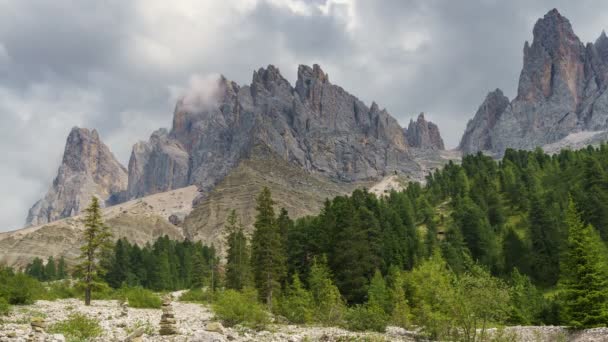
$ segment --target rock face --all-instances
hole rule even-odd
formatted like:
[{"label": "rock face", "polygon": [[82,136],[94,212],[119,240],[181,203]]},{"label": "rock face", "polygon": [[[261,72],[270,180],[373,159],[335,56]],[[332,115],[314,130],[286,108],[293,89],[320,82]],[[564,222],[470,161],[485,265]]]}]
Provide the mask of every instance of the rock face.
[{"label": "rock face", "polygon": [[[330,83],[328,75],[317,65],[311,67],[300,65],[295,88],[282,76],[277,68],[271,65],[255,71],[250,85],[240,86],[221,77],[210,92],[213,96],[205,101],[194,101],[185,97],[177,103],[174,114],[173,126],[170,131],[156,131],[148,142],[139,143],[134,147],[129,166],[129,183],[128,196],[131,198],[193,184],[198,185],[203,191],[210,190],[243,159],[250,157],[255,146],[263,146],[284,160],[300,167],[308,172],[321,175],[337,181],[350,182],[379,178],[389,173],[398,172],[407,174],[419,172],[420,167],[412,157],[404,131],[389,113],[374,103],[369,107],[340,87]],[[422,116],[421,129],[416,131],[416,142],[444,148],[436,126],[425,122]]]},{"label": "rock face", "polygon": [[608,39],[603,31],[595,43],[584,45],[574,33],[569,21],[554,8],[535,24],[533,32],[534,37],[531,46],[527,41],[524,46],[524,63],[520,76],[517,96],[509,103],[500,90],[490,93],[474,117],[469,123],[459,146],[465,154],[480,151],[487,151],[500,157],[507,147],[530,149],[560,140],[571,133],[582,131],[596,131],[605,130],[608,126]]},{"label": "rock face", "polygon": [[416,121],[411,120],[406,131],[405,129],[408,143],[411,147],[424,148],[428,148],[440,150],[444,150],[445,148],[443,140],[441,137],[438,126],[432,122],[428,122],[425,120],[424,113],[420,113]]},{"label": "rock face", "polygon": [[37,202],[29,211],[26,222],[28,226],[43,224],[80,213],[88,204],[92,196],[96,196],[106,203],[111,203],[127,189],[127,171],[116,159],[109,149],[100,139],[97,131],[74,127],[68,136],[61,166],[59,167],[58,174],[45,197]]}]

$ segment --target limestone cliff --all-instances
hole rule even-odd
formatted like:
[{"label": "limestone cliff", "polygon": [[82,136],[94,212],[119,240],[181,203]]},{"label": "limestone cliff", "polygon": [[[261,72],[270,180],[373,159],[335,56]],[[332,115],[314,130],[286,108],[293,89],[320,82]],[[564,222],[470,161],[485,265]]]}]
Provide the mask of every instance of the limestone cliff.
[{"label": "limestone cliff", "polygon": [[105,203],[114,201],[114,196],[118,196],[127,189],[127,171],[116,159],[109,149],[101,140],[97,131],[74,127],[69,134],[65,147],[63,158],[56,177],[46,195],[33,206],[29,211],[26,222],[27,226],[43,224],[78,214],[86,207],[92,196],[98,196]]},{"label": "limestone cliff", "polygon": [[603,31],[595,43],[583,44],[575,34],[569,21],[554,9],[537,21],[534,27],[532,44],[525,43],[523,51],[523,67],[520,75],[517,96],[509,104],[499,90],[489,94],[473,119],[469,124],[461,141],[460,147],[465,154],[483,150],[499,156],[509,147],[529,149],[555,142],[573,133],[584,131],[600,131],[608,128],[608,39]]}]

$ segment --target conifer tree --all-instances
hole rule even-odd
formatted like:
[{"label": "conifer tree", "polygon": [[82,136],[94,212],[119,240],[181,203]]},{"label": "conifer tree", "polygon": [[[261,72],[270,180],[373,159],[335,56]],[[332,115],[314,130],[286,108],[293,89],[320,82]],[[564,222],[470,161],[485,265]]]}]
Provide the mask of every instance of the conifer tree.
[{"label": "conifer tree", "polygon": [[66,279],[68,275],[67,272],[67,267],[65,262],[65,258],[62,256],[61,256],[58,262],[57,271],[57,278],[60,279]]},{"label": "conifer tree", "polygon": [[556,222],[543,202],[539,194],[535,194],[531,201],[529,214],[531,249],[531,256],[530,261],[531,273],[536,283],[546,287],[554,285],[558,279],[559,273],[559,259],[560,237]]},{"label": "conifer tree", "polygon": [[341,321],[345,310],[345,304],[338,289],[334,284],[332,280],[332,275],[327,265],[327,258],[324,256],[320,258],[314,258],[312,264],[308,281],[310,290],[313,296],[315,316],[318,322],[327,325],[336,324]]},{"label": "conifer tree", "polygon": [[311,322],[314,314],[312,294],[304,288],[297,273],[292,276],[292,282],[287,288],[285,293],[281,298],[280,303],[280,313],[290,321],[290,322],[298,324],[303,324]]},{"label": "conifer tree", "polygon": [[26,270],[25,273],[30,276],[41,281],[45,280],[45,271],[44,267],[43,260],[37,257],[35,257],[31,263],[26,266]]},{"label": "conifer tree", "polygon": [[562,320],[571,326],[578,328],[601,326],[608,324],[608,258],[606,247],[602,242],[597,231],[590,225],[585,225],[582,221],[573,201],[570,199],[566,215],[566,220],[568,227],[568,236],[566,250],[560,262],[561,273],[559,283],[563,300]]},{"label": "conifer tree", "polygon": [[287,271],[285,250],[283,247],[283,240],[277,222],[273,207],[274,203],[269,189],[265,186],[257,198],[257,213],[254,225],[255,228],[252,239],[252,252],[251,259],[255,285],[261,298],[271,310],[273,297],[280,291],[281,285],[286,276]]},{"label": "conifer tree", "polygon": [[232,210],[227,219],[226,231],[228,232],[227,241],[228,250],[227,251],[226,276],[226,288],[240,290],[249,285],[251,273],[250,270],[250,266],[249,250],[246,237],[242,225],[238,222],[238,218],[235,210]]},{"label": "conifer tree", "polygon": [[52,281],[57,279],[55,259],[51,256],[47,259],[47,263],[45,266],[45,272],[44,270],[46,280]]},{"label": "conifer tree", "polygon": [[84,227],[85,225],[84,236],[84,244],[81,248],[80,262],[75,268],[85,292],[85,305],[89,306],[91,302],[91,291],[105,271],[100,263],[101,258],[111,247],[111,233],[108,227],[104,223],[101,214],[101,209],[97,197],[93,196],[90,204],[85,210]]}]

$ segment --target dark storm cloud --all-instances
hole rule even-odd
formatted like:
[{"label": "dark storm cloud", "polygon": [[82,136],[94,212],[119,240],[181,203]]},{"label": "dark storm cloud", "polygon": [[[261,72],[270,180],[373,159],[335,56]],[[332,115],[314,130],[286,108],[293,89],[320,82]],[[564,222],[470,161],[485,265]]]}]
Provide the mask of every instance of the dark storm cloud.
[{"label": "dark storm cloud", "polygon": [[369,103],[374,100],[387,109],[404,125],[421,110],[438,123],[448,146],[456,146],[466,124],[489,91],[499,87],[510,97],[514,97],[522,59],[523,42],[532,39],[533,22],[555,6],[568,18],[583,41],[594,41],[608,21],[608,5],[603,1],[493,1],[489,0],[467,1],[388,0],[382,1],[324,1],[278,0],[192,1],[136,0],[130,1],[10,0],[0,2],[0,183],[3,195],[0,199],[0,231],[18,227],[23,221],[27,210],[46,190],[56,173],[66,136],[72,126],[94,127],[122,162],[126,164],[132,143],[147,138],[155,128],[170,126],[175,90],[185,86],[193,75],[223,74],[241,84],[249,83],[254,69],[271,64],[277,65],[288,80],[295,81],[297,65],[319,63],[330,76],[330,80]]}]

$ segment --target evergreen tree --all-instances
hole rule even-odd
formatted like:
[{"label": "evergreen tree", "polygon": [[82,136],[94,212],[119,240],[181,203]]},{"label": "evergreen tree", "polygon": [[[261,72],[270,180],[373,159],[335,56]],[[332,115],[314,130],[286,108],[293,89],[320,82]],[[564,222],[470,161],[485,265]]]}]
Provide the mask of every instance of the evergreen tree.
[{"label": "evergreen tree", "polygon": [[250,275],[251,277],[250,266],[249,249],[247,244],[247,240],[242,225],[238,223],[238,219],[235,210],[232,210],[227,219],[226,231],[228,232],[227,241],[228,250],[227,251],[226,276],[226,288],[240,290],[250,284]]},{"label": "evergreen tree", "polygon": [[530,269],[529,264],[530,252],[524,241],[517,234],[513,228],[509,228],[506,232],[503,242],[504,268],[505,271],[511,271],[515,268],[525,274],[530,274]]},{"label": "evergreen tree", "polygon": [[283,240],[276,219],[273,207],[274,203],[269,189],[266,186],[259,195],[257,199],[257,212],[252,240],[252,254],[251,259],[254,278],[256,287],[261,298],[268,306],[271,310],[273,297],[280,291],[281,285],[286,276],[287,271],[285,250],[283,246]]},{"label": "evergreen tree", "polygon": [[26,268],[25,273],[30,276],[41,281],[45,281],[45,271],[44,267],[43,260],[37,257],[35,257],[31,263],[26,266]]},{"label": "evergreen tree", "polygon": [[114,246],[114,251],[113,256],[110,261],[110,266],[106,274],[105,278],[109,285],[114,288],[118,288],[125,282],[126,282],[129,276],[129,244],[126,240],[118,239]]},{"label": "evergreen tree", "polygon": [[578,328],[601,326],[608,324],[608,257],[605,245],[601,241],[599,235],[591,225],[584,225],[575,207],[574,202],[570,200],[566,215],[566,220],[568,227],[568,238],[565,252],[560,263],[561,274],[560,275],[559,286],[562,290],[563,307],[562,314],[563,321],[572,326]]},{"label": "evergreen tree", "polygon": [[58,263],[57,270],[57,278],[60,279],[65,279],[68,277],[67,268],[65,260],[66,259],[62,256],[61,256]]},{"label": "evergreen tree", "polygon": [[313,296],[315,317],[318,322],[322,324],[329,325],[336,324],[342,321],[345,310],[345,306],[339,291],[332,281],[332,276],[327,264],[327,258],[324,256],[320,258],[314,258],[311,268],[308,282],[310,290]]},{"label": "evergreen tree", "polygon": [[390,294],[385,281],[382,275],[379,270],[376,270],[371,280],[368,291],[368,298],[367,305],[375,305],[382,309],[387,314],[391,312],[391,301]]},{"label": "evergreen tree", "polygon": [[104,223],[102,219],[100,206],[97,197],[93,196],[90,204],[85,210],[84,227],[85,225],[84,236],[85,243],[81,248],[80,263],[75,267],[85,291],[85,305],[89,306],[91,301],[91,292],[96,283],[105,271],[100,264],[100,259],[111,247],[111,234],[108,227]]},{"label": "evergreen tree", "polygon": [[55,280],[57,279],[56,266],[54,258],[51,255],[47,260],[47,264],[45,265],[45,269],[44,271],[45,275],[45,279],[50,281]]},{"label": "evergreen tree", "polygon": [[279,303],[280,314],[287,318],[290,322],[298,324],[304,324],[312,321],[314,312],[314,304],[312,294],[304,288],[297,273],[292,276],[292,282],[287,288]]},{"label": "evergreen tree", "polygon": [[534,195],[531,201],[529,215],[530,229],[531,251],[530,265],[533,278],[537,284],[547,287],[554,285],[557,281],[559,274],[559,254],[560,236],[557,228],[557,224],[552,217],[546,205],[541,199],[540,195]]}]

